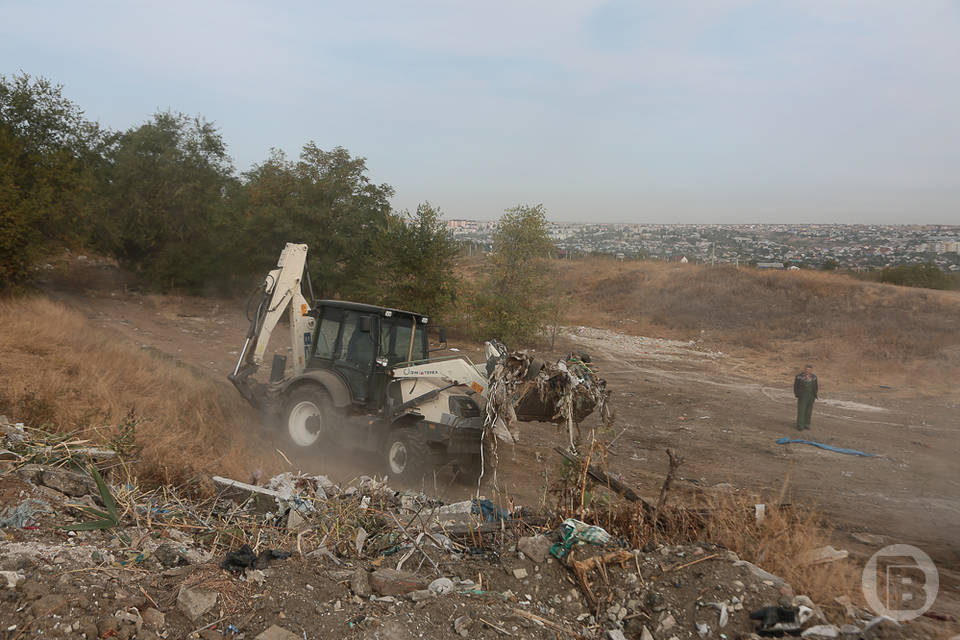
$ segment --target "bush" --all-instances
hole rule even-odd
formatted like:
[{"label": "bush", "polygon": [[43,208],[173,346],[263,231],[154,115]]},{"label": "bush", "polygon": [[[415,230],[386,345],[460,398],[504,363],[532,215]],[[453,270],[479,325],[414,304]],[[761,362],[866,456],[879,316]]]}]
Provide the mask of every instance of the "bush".
[{"label": "bush", "polygon": [[905,286],[944,290],[954,288],[954,281],[933,262],[913,265],[900,265],[892,267],[885,267],[881,273],[880,281],[886,283]]}]

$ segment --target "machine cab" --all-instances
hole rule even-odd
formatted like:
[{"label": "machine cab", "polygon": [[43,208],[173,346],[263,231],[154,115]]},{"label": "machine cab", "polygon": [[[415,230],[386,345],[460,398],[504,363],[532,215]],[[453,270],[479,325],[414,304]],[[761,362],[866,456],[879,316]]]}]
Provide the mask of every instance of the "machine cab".
[{"label": "machine cab", "polygon": [[310,355],[306,369],[323,369],[335,371],[346,382],[355,403],[378,409],[383,405],[387,369],[399,363],[428,359],[427,317],[409,312],[371,305],[340,301],[324,300],[316,303],[311,313],[316,319],[316,328],[311,340]]}]

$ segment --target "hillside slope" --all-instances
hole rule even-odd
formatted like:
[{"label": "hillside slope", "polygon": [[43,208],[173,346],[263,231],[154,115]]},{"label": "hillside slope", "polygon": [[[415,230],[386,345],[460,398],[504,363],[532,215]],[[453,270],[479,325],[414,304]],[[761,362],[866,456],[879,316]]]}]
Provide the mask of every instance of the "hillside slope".
[{"label": "hillside slope", "polygon": [[239,400],[231,387],[159,350],[139,345],[111,327],[100,326],[84,314],[43,296],[0,301],[0,354],[0,415],[97,444],[108,443],[129,453],[140,481],[150,486],[161,483],[179,484],[208,473],[232,474],[245,478],[251,470],[251,452],[256,446],[257,415]]},{"label": "hillside slope", "polygon": [[925,390],[937,394],[950,390],[949,379],[960,370],[960,292],[936,291],[865,282],[839,274],[804,271],[762,271],[750,268],[718,267],[656,262],[616,262],[602,257],[584,260],[555,262],[564,323],[617,329],[628,334],[699,340],[711,348],[748,356],[754,374],[794,370],[808,361],[845,385],[908,383],[914,392]]}]

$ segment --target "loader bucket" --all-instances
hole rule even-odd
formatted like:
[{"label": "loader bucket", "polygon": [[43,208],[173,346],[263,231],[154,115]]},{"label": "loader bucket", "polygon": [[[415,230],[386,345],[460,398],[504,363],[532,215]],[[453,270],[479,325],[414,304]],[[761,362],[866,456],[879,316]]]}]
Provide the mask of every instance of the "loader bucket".
[{"label": "loader bucket", "polygon": [[565,410],[568,396],[574,422],[580,423],[594,411],[605,391],[605,384],[600,380],[601,386],[596,387],[596,379],[591,380],[589,385],[584,383],[581,377],[579,383],[570,384],[570,379],[579,380],[575,375],[571,376],[569,365],[565,369],[559,368],[555,362],[541,367],[536,377],[521,384],[517,389],[513,397],[514,410],[518,420],[560,423],[566,420]]},{"label": "loader bucket", "polygon": [[488,414],[492,413],[505,429],[495,430],[498,438],[506,438],[505,430],[515,442],[518,436],[516,421],[537,421],[564,424],[571,430],[594,411],[599,410],[601,419],[607,422],[612,417],[607,405],[608,397],[605,380],[597,376],[585,356],[571,355],[558,361],[545,363],[534,359],[524,350],[503,355],[491,370]]}]

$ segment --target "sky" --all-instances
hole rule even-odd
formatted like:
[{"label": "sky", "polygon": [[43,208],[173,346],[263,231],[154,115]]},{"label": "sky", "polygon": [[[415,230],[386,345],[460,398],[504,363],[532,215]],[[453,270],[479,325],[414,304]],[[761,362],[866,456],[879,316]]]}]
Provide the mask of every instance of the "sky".
[{"label": "sky", "polygon": [[662,223],[960,223],[960,0],[741,0],[486,1],[248,2],[243,0],[139,1],[0,0],[0,73],[40,75],[63,85],[64,94],[104,126],[122,130],[142,123],[160,109],[200,115],[218,125],[239,173],[265,160],[273,147],[295,158],[308,140],[327,150],[338,145],[367,160],[369,178],[395,188],[394,208],[410,209],[427,200],[450,218],[492,219],[517,204],[543,204],[551,221]]}]

